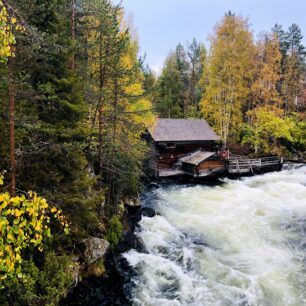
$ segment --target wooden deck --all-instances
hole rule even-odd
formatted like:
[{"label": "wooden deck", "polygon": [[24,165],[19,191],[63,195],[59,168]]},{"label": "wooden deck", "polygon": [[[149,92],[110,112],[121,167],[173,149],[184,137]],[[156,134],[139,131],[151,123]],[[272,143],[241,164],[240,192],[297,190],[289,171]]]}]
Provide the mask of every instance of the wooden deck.
[{"label": "wooden deck", "polygon": [[174,169],[169,169],[165,170],[159,170],[158,175],[160,177],[167,177],[178,176],[182,175],[187,174],[185,171]]},{"label": "wooden deck", "polygon": [[[230,154],[228,158],[224,159],[220,159],[224,164],[223,168],[219,165],[213,165],[209,164],[209,167],[205,167],[193,169],[186,167],[182,167],[182,164],[186,165],[182,162],[186,159],[182,159],[181,164],[177,163],[171,168],[158,168],[156,162],[151,162],[150,167],[151,173],[157,178],[162,178],[184,176],[191,176],[195,178],[208,177],[216,177],[226,175],[226,174],[236,176],[254,174],[258,174],[267,172],[272,171],[277,171],[281,170],[283,163],[283,159],[275,156],[266,157],[258,158],[248,158],[247,156],[243,156]],[[204,167],[206,162],[203,162]],[[215,161],[209,161],[211,163]]]},{"label": "wooden deck", "polygon": [[277,168],[281,169],[283,163],[283,159],[274,156],[252,159],[248,158],[244,156],[235,155],[231,155],[228,159],[228,163],[227,168],[229,174],[251,174],[262,171],[272,168]]}]

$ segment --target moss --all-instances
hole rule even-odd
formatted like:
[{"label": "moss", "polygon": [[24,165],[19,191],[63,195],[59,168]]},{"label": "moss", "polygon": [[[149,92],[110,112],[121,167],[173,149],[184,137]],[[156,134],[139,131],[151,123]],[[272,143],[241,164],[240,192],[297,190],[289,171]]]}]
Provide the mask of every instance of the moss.
[{"label": "moss", "polygon": [[98,277],[102,276],[105,272],[106,271],[103,258],[94,263],[88,266],[88,267],[85,273],[84,274],[85,277],[93,276]]},{"label": "moss", "polygon": [[106,238],[110,243],[113,250],[118,244],[122,238],[123,226],[121,222],[117,216],[112,216],[112,217],[109,221],[106,231]]}]

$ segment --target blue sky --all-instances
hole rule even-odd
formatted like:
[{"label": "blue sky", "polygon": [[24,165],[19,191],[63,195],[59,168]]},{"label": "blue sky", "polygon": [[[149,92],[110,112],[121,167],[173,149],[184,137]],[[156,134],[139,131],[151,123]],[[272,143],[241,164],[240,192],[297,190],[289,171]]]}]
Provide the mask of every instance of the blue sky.
[{"label": "blue sky", "polygon": [[285,29],[294,22],[300,26],[304,35],[306,36],[306,0],[122,0],[127,16],[132,16],[134,25],[136,29],[140,43],[141,50],[141,54],[147,53],[146,60],[153,70],[159,73],[166,57],[170,50],[174,48],[180,42],[185,43],[194,37],[198,40],[203,41],[206,46],[208,45],[207,37],[213,32],[213,28],[217,21],[229,10],[237,14],[249,18],[250,24],[255,36],[262,31],[270,30],[275,23],[282,24]]}]

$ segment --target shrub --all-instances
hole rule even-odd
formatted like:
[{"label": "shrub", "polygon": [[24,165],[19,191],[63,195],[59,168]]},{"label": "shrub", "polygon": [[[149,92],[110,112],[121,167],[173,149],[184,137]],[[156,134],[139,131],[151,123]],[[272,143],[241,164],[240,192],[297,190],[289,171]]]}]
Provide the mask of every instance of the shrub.
[{"label": "shrub", "polygon": [[120,241],[122,237],[122,234],[123,228],[122,224],[117,216],[112,216],[112,217],[109,221],[106,232],[106,238],[110,243],[113,249],[117,246]]}]

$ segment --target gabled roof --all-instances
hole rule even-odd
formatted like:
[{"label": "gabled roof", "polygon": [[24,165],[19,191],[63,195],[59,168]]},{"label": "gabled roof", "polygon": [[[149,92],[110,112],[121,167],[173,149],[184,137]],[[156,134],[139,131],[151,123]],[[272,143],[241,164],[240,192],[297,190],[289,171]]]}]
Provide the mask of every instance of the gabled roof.
[{"label": "gabled roof", "polygon": [[165,119],[159,118],[156,122],[152,128],[149,131],[153,139],[158,142],[185,141],[217,141],[221,139],[212,129],[205,120],[201,119]]},{"label": "gabled roof", "polygon": [[198,165],[205,160],[214,155],[215,155],[215,152],[210,152],[199,150],[197,150],[191,154],[180,159],[181,162],[191,164],[196,166]]}]

